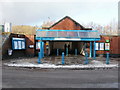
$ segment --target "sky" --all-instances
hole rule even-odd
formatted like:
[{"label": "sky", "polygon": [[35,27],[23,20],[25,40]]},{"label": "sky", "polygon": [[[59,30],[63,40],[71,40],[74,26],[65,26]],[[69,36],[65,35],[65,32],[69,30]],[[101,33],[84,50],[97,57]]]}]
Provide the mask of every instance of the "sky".
[{"label": "sky", "polygon": [[0,0],[0,24],[4,23],[5,22],[11,22],[13,26],[14,25],[31,25],[35,26],[35,25],[39,26],[44,22],[49,20],[53,21],[57,21],[61,19],[66,16],[69,16],[79,23],[82,24],[86,24],[92,22],[102,25],[106,25],[110,23],[113,20],[118,20],[118,1],[120,0]]}]

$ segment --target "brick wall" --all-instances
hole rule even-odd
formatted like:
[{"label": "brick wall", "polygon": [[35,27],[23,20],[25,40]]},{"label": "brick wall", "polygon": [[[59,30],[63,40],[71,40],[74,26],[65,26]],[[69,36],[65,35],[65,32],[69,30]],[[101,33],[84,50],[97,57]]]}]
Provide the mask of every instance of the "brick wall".
[{"label": "brick wall", "polygon": [[[110,40],[110,52],[109,50],[110,54],[120,54],[120,41],[119,43],[120,39],[120,36],[101,36],[101,40],[96,42],[104,42],[105,44],[106,40]],[[104,51],[106,50],[103,51],[99,50],[95,53],[100,54],[105,54],[109,51]]]},{"label": "brick wall", "polygon": [[13,34],[12,32],[10,35],[6,40],[2,46],[2,58],[3,60],[6,59],[16,58],[25,56],[25,50],[13,50],[12,55],[10,57],[8,54],[8,49],[12,49],[12,38],[14,37],[18,38],[16,37],[21,38],[25,38],[25,35]]},{"label": "brick wall", "polygon": [[[33,35],[25,35],[26,41],[26,50],[25,51],[27,56],[34,56],[35,53],[35,36]],[[31,45],[33,45],[34,47],[32,48],[28,47]]]},{"label": "brick wall", "polygon": [[54,26],[49,29],[51,29],[64,30],[81,30],[81,27],[79,26],[80,25],[74,22],[70,19],[68,18],[66,18],[64,19],[60,22]]}]

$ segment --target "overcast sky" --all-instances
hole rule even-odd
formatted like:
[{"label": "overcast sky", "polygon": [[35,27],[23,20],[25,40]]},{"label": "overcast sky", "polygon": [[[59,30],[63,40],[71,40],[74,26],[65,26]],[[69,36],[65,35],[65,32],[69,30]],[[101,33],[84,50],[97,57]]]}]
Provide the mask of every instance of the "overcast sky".
[{"label": "overcast sky", "polygon": [[6,22],[10,22],[14,25],[38,25],[40,26],[43,22],[48,20],[48,16],[50,19],[51,20],[57,21],[59,20],[65,16],[69,16],[81,24],[83,23],[86,24],[90,22],[98,23],[99,24],[104,25],[110,23],[113,19],[117,20],[118,18],[118,1],[120,0],[53,0],[31,0],[27,1],[23,0],[0,0],[0,23]]}]

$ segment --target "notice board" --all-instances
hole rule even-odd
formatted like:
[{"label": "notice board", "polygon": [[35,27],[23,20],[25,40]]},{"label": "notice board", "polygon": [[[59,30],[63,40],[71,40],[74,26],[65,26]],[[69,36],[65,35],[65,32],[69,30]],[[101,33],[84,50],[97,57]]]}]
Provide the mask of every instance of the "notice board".
[{"label": "notice board", "polygon": [[12,49],[15,50],[20,50],[25,49],[25,44],[26,46],[25,42],[25,38],[12,38]]}]

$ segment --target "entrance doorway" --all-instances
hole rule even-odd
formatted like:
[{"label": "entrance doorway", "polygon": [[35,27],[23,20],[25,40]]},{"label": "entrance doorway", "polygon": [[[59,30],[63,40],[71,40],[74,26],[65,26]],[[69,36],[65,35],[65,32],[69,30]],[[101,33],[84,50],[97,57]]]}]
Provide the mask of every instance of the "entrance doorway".
[{"label": "entrance doorway", "polygon": [[63,51],[66,55],[66,51],[68,47],[68,54],[71,55],[75,55],[75,50],[77,50],[77,54],[80,55],[84,55],[84,51],[86,47],[85,44],[87,42],[82,42],[78,41],[80,42],[74,41],[68,41],[70,42],[66,41],[49,41],[49,43],[50,55],[56,55],[57,53],[57,48],[59,52],[59,56],[60,54],[61,56]]}]

